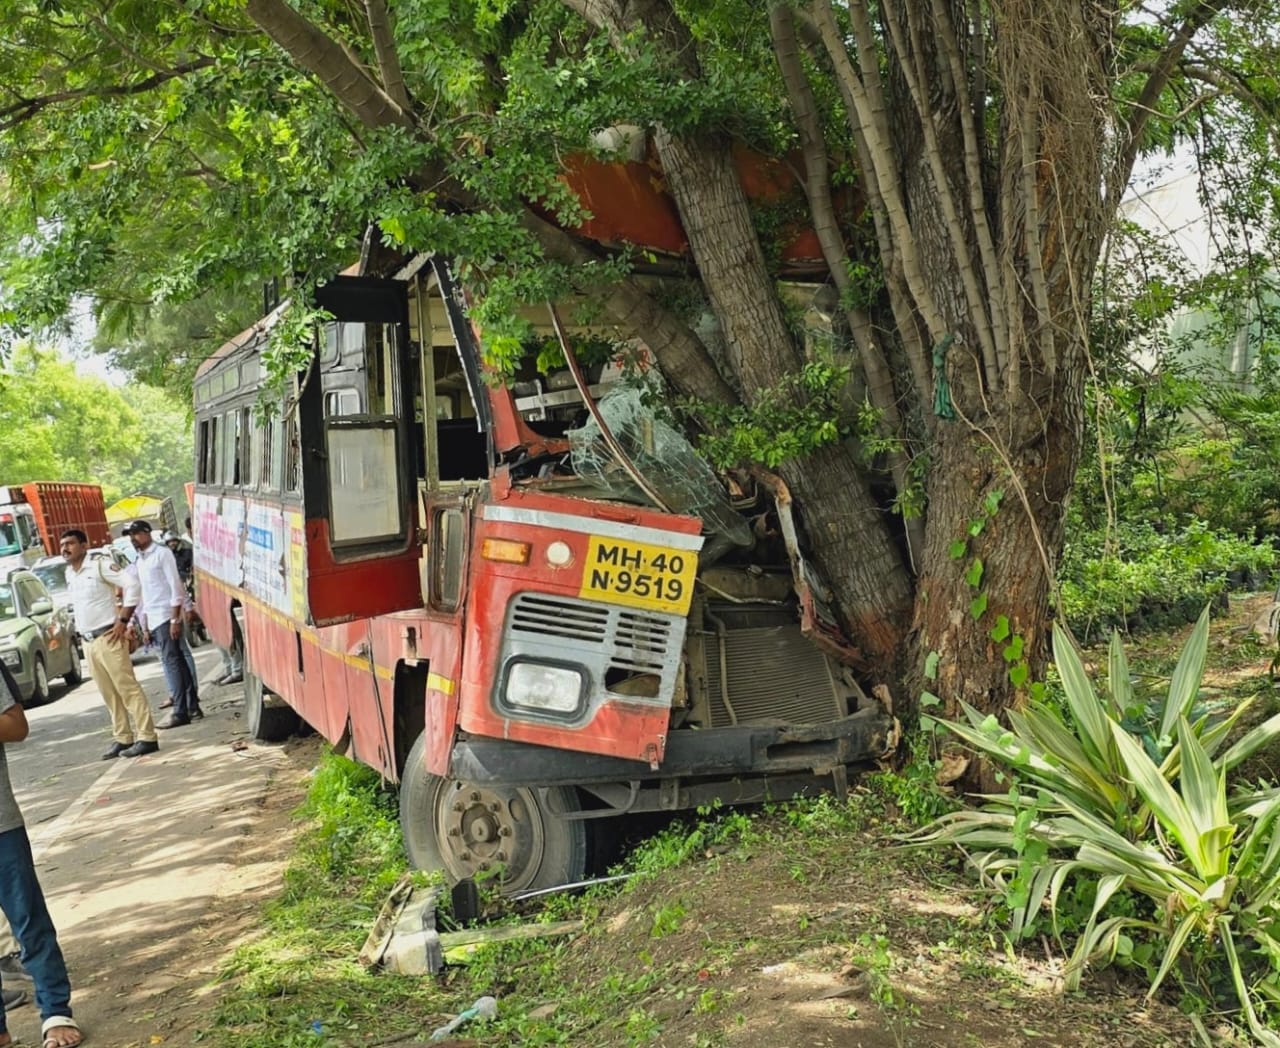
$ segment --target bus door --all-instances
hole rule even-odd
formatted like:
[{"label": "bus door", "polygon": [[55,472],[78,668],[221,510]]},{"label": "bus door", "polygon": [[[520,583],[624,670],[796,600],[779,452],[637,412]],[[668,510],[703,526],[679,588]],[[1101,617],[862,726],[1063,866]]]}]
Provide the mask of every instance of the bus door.
[{"label": "bus door", "polygon": [[309,620],[320,626],[423,606],[418,567],[420,549],[412,411],[416,364],[410,345],[406,294],[403,282],[361,277],[337,277],[316,290],[316,305],[333,317],[322,327],[311,372],[303,379],[298,406],[302,461],[306,551],[305,581]]}]

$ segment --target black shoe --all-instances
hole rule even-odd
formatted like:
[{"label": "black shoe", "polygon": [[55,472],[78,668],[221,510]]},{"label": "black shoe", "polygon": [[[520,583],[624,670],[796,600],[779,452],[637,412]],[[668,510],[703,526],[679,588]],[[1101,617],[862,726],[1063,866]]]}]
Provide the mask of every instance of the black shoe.
[{"label": "black shoe", "polygon": [[203,720],[205,715],[200,707],[195,707],[190,714],[191,720]]},{"label": "black shoe", "polygon": [[103,760],[115,759],[127,750],[133,744],[128,744],[117,741],[101,756]]},{"label": "black shoe", "polygon": [[13,953],[0,958],[0,973],[6,983],[15,981],[32,983],[32,977],[23,965],[19,953]]},{"label": "black shoe", "polygon": [[138,740],[133,745],[122,751],[121,756],[128,758],[136,757],[153,753],[158,752],[159,749],[158,742],[152,741]]},{"label": "black shoe", "polygon": [[171,715],[169,718],[157,724],[156,726],[158,730],[166,730],[190,724],[190,720]]},{"label": "black shoe", "polygon": [[22,989],[11,989],[5,988],[0,993],[0,999],[6,1012],[26,1004],[28,1000],[28,995],[26,991]]},{"label": "black shoe", "polygon": [[221,685],[228,685],[243,682],[243,672],[236,672],[220,678],[217,683]]}]

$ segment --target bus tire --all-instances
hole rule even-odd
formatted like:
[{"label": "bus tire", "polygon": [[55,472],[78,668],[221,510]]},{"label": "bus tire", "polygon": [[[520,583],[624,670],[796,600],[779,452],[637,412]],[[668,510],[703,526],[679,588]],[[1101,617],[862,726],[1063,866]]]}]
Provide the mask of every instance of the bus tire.
[{"label": "bus tire", "polygon": [[298,728],[299,718],[294,710],[280,701],[266,689],[260,677],[246,670],[243,674],[244,688],[245,724],[250,738],[263,742],[281,742],[290,737]]},{"label": "bus tire", "polygon": [[576,791],[566,786],[542,789],[471,784],[430,774],[424,765],[425,735],[420,735],[409,753],[400,785],[400,819],[406,853],[412,867],[442,871],[449,885],[465,879],[502,874],[502,892],[508,895],[582,880],[586,870],[587,832],[582,819],[566,819],[555,813],[577,811],[580,806]]}]

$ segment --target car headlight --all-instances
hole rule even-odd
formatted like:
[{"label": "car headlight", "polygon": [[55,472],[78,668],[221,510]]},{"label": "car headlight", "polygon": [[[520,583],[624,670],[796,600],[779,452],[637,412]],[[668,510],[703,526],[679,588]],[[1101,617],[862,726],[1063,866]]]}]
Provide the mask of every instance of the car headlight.
[{"label": "car headlight", "polygon": [[503,695],[504,701],[509,706],[561,715],[575,714],[582,705],[583,685],[583,674],[581,670],[567,666],[522,661],[511,664],[508,670]]},{"label": "car headlight", "polygon": [[5,665],[11,669],[16,669],[20,668],[22,661],[20,652],[16,648],[0,649],[0,659]]}]

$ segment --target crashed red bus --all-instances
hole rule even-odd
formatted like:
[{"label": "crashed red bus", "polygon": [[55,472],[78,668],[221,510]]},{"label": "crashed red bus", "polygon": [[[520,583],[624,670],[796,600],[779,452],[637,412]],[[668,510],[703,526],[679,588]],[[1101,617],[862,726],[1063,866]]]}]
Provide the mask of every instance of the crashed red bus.
[{"label": "crashed red bus", "polygon": [[316,304],[334,318],[317,333],[313,359],[279,414],[263,423],[255,412],[270,316],[206,360],[196,379],[197,459],[194,517],[198,610],[218,644],[244,646],[247,724],[257,739],[280,739],[302,718],[339,748],[400,784],[402,830],[410,860],[454,880],[496,870],[512,891],[575,881],[587,872],[594,832],[608,817],[844,789],[846,769],[883,751],[892,721],[854,679],[854,653],[831,623],[821,584],[803,555],[785,488],[765,472],[723,483],[628,385],[578,367],[504,387],[485,380],[476,332],[445,260],[419,257],[388,278],[339,277],[318,289]]}]

